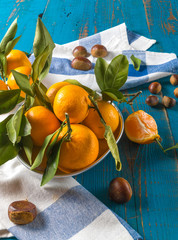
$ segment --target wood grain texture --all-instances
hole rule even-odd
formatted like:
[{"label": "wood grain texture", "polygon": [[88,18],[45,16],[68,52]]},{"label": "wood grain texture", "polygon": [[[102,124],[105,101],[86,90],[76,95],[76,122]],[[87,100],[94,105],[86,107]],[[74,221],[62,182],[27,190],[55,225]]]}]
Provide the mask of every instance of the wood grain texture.
[{"label": "wood grain texture", "polygon": [[[111,209],[123,218],[147,240],[174,240],[178,234],[177,219],[177,215],[176,210],[178,205],[177,190],[177,153],[175,150],[164,155],[156,144],[144,145],[140,145],[130,142],[124,134],[118,145],[123,165],[122,172],[116,172],[114,161],[110,154],[100,163],[92,169],[75,177],[80,183]],[[45,1],[19,1],[7,0],[9,8],[5,8],[4,17],[0,19],[0,24],[1,28],[0,37],[2,37],[10,23],[15,17],[19,15],[19,34],[23,33],[22,39],[17,47],[26,51],[30,51],[34,34],[36,19],[39,14],[43,13],[42,18],[51,35],[56,43],[63,44],[101,31],[121,23],[125,22],[129,29],[147,37],[157,39],[157,43],[150,50],[161,52],[174,52],[178,54],[177,36],[178,28],[177,17],[178,1],[174,0],[134,0],[104,0],[80,1],[76,0],[60,1],[51,0]],[[124,103],[119,106],[125,119],[132,112],[141,109],[152,115],[155,119],[158,125],[159,133],[163,140],[162,145],[167,148],[178,141],[178,135],[177,118],[178,104],[173,109],[166,109],[160,105],[158,107],[152,108],[145,104],[146,97],[150,95],[147,84],[137,88],[131,89],[127,92],[132,93],[142,89],[143,93],[134,103],[132,108]],[[130,182],[133,190],[133,195],[131,201],[123,205],[118,205],[110,201],[108,195],[108,189],[109,183],[113,178],[118,176],[122,176]],[[173,97],[174,86],[170,85],[168,77],[160,80],[163,88],[160,97],[167,95]],[[5,0],[1,0],[0,6],[2,10]]]}]

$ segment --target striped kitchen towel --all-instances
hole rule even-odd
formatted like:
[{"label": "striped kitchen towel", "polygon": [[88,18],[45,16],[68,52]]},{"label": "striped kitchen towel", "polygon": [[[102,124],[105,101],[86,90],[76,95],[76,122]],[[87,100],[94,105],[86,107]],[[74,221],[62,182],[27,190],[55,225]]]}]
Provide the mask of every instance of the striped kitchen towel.
[{"label": "striped kitchen towel", "polygon": [[[47,239],[54,240],[117,240],[125,240],[142,239],[140,235],[136,232],[122,219],[110,210],[72,178],[54,179],[43,187],[40,187],[41,176],[28,170],[15,158],[0,167],[0,236],[9,236],[9,231],[20,240],[43,240]],[[127,30],[125,23],[89,37],[70,43],[63,45],[56,45],[53,56],[50,72],[44,80],[45,85],[48,87],[54,83],[60,81],[67,79],[75,79],[79,81],[83,84],[95,90],[98,90],[94,75],[94,67],[96,59],[90,55],[89,58],[93,64],[91,71],[80,71],[71,68],[70,63],[73,58],[72,53],[72,49],[79,45],[85,46],[89,52],[92,46],[96,44],[102,44],[106,46],[109,52],[108,56],[105,59],[109,62],[112,58],[121,53],[129,56],[133,54],[142,60],[142,64],[139,72],[135,71],[130,63],[129,69],[129,76],[128,80],[124,86],[124,89],[136,86],[174,73],[178,73],[178,62],[175,54],[155,53],[145,51],[156,42]],[[12,201],[27,199],[35,204],[38,209],[38,214],[35,220],[28,225],[18,226],[9,221],[7,213],[8,206]],[[30,60],[33,61],[33,55]]]},{"label": "striped kitchen towel", "polygon": [[[129,61],[129,70],[128,79],[122,89],[126,89],[138,86],[145,83],[173,74],[178,74],[178,59],[174,53],[166,53],[150,52],[146,50],[152,46],[156,41],[146,38],[128,30],[126,27],[125,23],[124,23],[109,29],[102,32],[89,37],[84,38],[64,45],[60,45],[56,44],[56,48],[54,49],[52,62],[49,74],[47,76],[44,80],[44,84],[48,87],[56,82],[62,81],[66,79],[75,79],[79,81],[84,85],[88,86],[94,90],[99,90],[94,74],[94,67],[96,60],[91,54],[88,58],[92,63],[92,69],[88,71],[84,71],[73,69],[71,66],[71,62],[73,59],[72,51],[76,46],[80,45],[85,46],[89,53],[90,53],[92,46],[96,44],[102,44],[108,49],[109,53],[104,59],[109,63],[116,55],[123,54],[127,56]],[[135,70],[131,62],[130,57],[132,54],[137,58],[141,59],[141,66],[139,71]],[[33,55],[30,60],[33,61]]]},{"label": "striped kitchen towel", "polygon": [[[140,235],[128,225],[125,221],[115,214],[76,181],[72,177],[60,179],[54,179],[43,187],[40,187],[41,177],[36,173],[30,171],[20,163],[17,159],[13,159],[0,167],[0,202],[0,236],[9,236],[7,230],[20,240],[92,240],[125,240],[142,239]],[[34,221],[26,225],[16,225],[9,221],[7,212],[9,204],[13,201],[27,199],[32,202],[37,206],[38,214]]]}]

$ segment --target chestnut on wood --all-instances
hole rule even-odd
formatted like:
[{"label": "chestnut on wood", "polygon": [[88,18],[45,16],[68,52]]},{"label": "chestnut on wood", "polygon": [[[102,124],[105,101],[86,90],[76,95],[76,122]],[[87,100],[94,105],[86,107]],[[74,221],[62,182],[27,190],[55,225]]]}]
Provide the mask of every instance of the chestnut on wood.
[{"label": "chestnut on wood", "polygon": [[148,96],[146,99],[145,103],[150,106],[156,106],[159,102],[159,100],[157,96],[155,96],[151,95],[152,96]]},{"label": "chestnut on wood", "polygon": [[164,96],[162,100],[163,105],[167,108],[170,108],[175,106],[176,104],[176,100],[173,98],[166,96]]},{"label": "chestnut on wood", "polygon": [[109,195],[111,200],[117,203],[122,204],[127,202],[131,199],[132,195],[132,189],[128,181],[123,178],[119,177],[116,177],[118,178],[114,178],[110,183],[109,188]]},{"label": "chestnut on wood", "polygon": [[162,87],[160,83],[156,82],[154,82],[150,84],[148,88],[151,93],[153,94],[157,94],[161,91]]},{"label": "chestnut on wood", "polygon": [[175,97],[178,98],[178,88],[175,88],[174,93]]},{"label": "chestnut on wood", "polygon": [[175,86],[178,85],[178,75],[175,74],[171,76],[170,79],[170,83]]}]

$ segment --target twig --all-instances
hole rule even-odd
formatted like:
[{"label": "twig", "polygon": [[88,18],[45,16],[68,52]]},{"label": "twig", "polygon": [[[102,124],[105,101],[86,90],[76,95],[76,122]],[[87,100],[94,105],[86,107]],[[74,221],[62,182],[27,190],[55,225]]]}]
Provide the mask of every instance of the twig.
[{"label": "twig", "polygon": [[134,97],[130,99],[127,103],[131,105],[133,104],[133,100],[137,97],[143,92],[141,91],[140,91],[136,93]]}]

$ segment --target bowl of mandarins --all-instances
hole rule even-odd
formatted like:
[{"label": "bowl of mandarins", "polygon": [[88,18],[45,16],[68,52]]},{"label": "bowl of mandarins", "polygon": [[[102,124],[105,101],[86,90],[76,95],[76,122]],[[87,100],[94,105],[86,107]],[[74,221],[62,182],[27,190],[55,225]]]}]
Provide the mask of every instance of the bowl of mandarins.
[{"label": "bowl of mandarins", "polygon": [[110,151],[105,136],[105,125],[109,126],[115,139],[115,143],[118,143],[122,135],[124,127],[124,123],[122,115],[120,111],[115,104],[102,100],[98,96],[98,100],[93,101],[86,90],[80,86],[75,85],[65,81],[53,84],[47,91],[46,95],[50,101],[52,109],[50,110],[43,106],[34,106],[27,111],[25,115],[31,126],[31,137],[33,144],[31,159],[31,164],[29,164],[28,154],[23,150],[19,152],[18,159],[28,168],[40,174],[45,174],[45,172],[50,171],[52,165],[57,163],[57,170],[54,176],[60,178],[76,175],[86,171],[102,161]]}]

